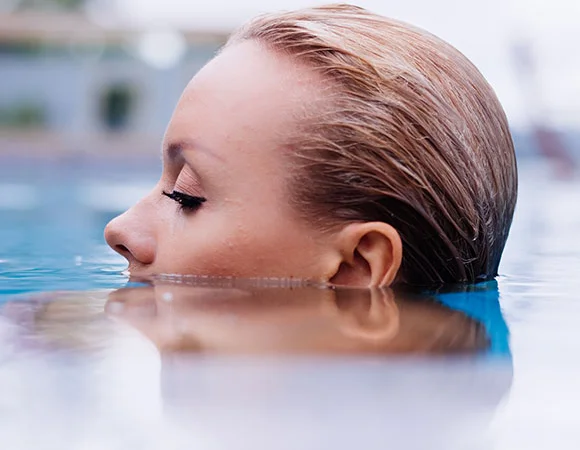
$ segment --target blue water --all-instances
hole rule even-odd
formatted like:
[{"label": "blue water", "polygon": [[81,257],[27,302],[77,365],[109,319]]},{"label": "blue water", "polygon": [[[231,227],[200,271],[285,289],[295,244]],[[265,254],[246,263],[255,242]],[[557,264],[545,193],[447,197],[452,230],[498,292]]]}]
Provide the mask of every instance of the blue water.
[{"label": "blue water", "polygon": [[126,163],[110,167],[109,162],[94,158],[87,160],[33,160],[14,158],[0,162],[0,302],[15,294],[51,290],[76,290],[121,287],[127,280],[120,273],[125,265],[124,261],[108,248],[103,239],[103,229],[108,221],[121,212],[157,181],[159,168],[156,160],[140,166]]},{"label": "blue water", "polygon": [[[310,357],[275,358],[198,355],[163,356],[138,332],[105,319],[102,304],[91,298],[90,316],[65,321],[65,339],[81,330],[86,351],[77,353],[28,350],[9,344],[15,326],[0,321],[0,440],[15,449],[153,448],[363,448],[456,449],[580,449],[580,384],[580,302],[576,301],[580,287],[580,179],[558,180],[546,160],[528,159],[520,162],[520,196],[511,235],[503,258],[496,289],[445,297],[444,302],[485,324],[495,351],[509,358],[442,358]],[[107,247],[101,234],[106,223],[145,193],[156,182],[159,170],[157,160],[107,160],[92,156],[53,160],[38,158],[0,159],[0,303],[16,304],[42,291],[81,291],[122,288],[126,283],[124,260]],[[87,300],[80,295],[73,303],[77,307]],[[50,327],[37,332],[52,337]],[[97,340],[98,350],[85,344]],[[57,318],[69,310],[55,311]]]}]

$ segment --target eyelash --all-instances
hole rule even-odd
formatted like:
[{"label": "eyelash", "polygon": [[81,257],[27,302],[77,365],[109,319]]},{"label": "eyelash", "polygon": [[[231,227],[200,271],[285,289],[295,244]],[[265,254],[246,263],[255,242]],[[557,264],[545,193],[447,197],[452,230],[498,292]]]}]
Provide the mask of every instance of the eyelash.
[{"label": "eyelash", "polygon": [[204,197],[192,196],[175,190],[170,193],[163,190],[163,195],[173,200],[178,203],[183,211],[192,212],[198,209],[206,200]]}]

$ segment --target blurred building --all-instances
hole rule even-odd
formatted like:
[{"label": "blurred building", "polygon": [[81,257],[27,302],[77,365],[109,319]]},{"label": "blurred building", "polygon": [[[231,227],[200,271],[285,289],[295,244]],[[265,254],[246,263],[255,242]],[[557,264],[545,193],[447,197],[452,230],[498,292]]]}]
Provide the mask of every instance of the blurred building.
[{"label": "blurred building", "polygon": [[[132,10],[126,10],[124,14],[114,14],[111,3],[124,3],[114,0],[0,0],[0,152],[23,154],[64,151],[123,153],[156,148],[183,87],[195,73],[225,41],[234,21],[212,19],[205,9],[210,9],[219,17],[219,1],[205,8],[200,8],[187,0],[172,0],[172,5],[181,4],[180,8],[165,8],[164,17],[155,17],[161,10],[159,6],[149,11],[148,20],[130,22]],[[575,158],[569,154],[579,155],[580,141],[573,91],[578,83],[560,81],[564,76],[573,79],[577,67],[561,65],[574,58],[563,58],[558,52],[562,45],[544,48],[535,44],[541,57],[536,64],[522,51],[503,60],[484,54],[480,44],[473,44],[473,56],[481,49],[481,65],[500,88],[502,101],[515,128],[513,134],[520,155],[544,154],[568,167]],[[499,39],[494,47],[488,45],[489,36],[459,27],[453,43],[460,43],[469,38],[474,42],[485,42],[484,48],[500,56],[503,43]],[[446,16],[439,16],[433,10],[433,29],[437,31],[436,23],[445,24]],[[409,6],[401,6],[401,18],[413,21]],[[517,84],[509,83],[510,61],[521,69],[511,75]],[[538,37],[528,45],[541,43],[546,40]],[[559,57],[557,64],[547,57],[553,54]],[[558,75],[545,75],[550,67]],[[559,132],[545,133],[546,126]],[[241,15],[243,7],[231,7]],[[454,20],[452,24],[468,23]],[[289,6],[293,0],[282,2]],[[570,105],[568,114],[564,104]],[[132,8],[139,3],[131,2]],[[546,83],[551,79],[559,82]]]},{"label": "blurred building", "polygon": [[[95,140],[113,143],[125,138],[124,146],[158,143],[181,91],[188,81],[225,41],[227,34],[219,32],[198,32],[191,30],[149,30],[132,28],[120,24],[104,26],[90,20],[86,15],[76,12],[55,12],[21,11],[0,14],[0,135],[6,143],[0,149],[17,151],[18,141],[27,140],[23,146],[29,150],[36,141],[39,147],[47,147],[42,141],[53,139],[52,149],[70,150]],[[134,144],[126,143],[129,137],[135,140]]]}]

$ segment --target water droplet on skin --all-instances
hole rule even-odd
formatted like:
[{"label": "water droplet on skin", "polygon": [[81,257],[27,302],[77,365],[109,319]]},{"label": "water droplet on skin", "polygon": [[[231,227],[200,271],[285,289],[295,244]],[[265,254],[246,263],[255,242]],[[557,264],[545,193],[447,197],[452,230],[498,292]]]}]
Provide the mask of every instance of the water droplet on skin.
[{"label": "water droplet on skin", "polygon": [[162,300],[166,302],[171,302],[173,299],[173,295],[169,292],[164,292],[162,295]]}]

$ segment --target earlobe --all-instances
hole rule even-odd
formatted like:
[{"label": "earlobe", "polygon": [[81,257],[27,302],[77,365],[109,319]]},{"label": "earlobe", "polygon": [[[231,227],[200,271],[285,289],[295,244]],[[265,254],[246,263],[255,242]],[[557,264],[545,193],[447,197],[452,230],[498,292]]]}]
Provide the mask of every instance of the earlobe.
[{"label": "earlobe", "polygon": [[330,278],[330,282],[337,285],[364,287],[384,287],[392,285],[398,273],[402,259],[402,242],[398,232],[391,225],[381,222],[366,222],[346,225],[338,234],[337,243],[342,259],[335,274]]}]

